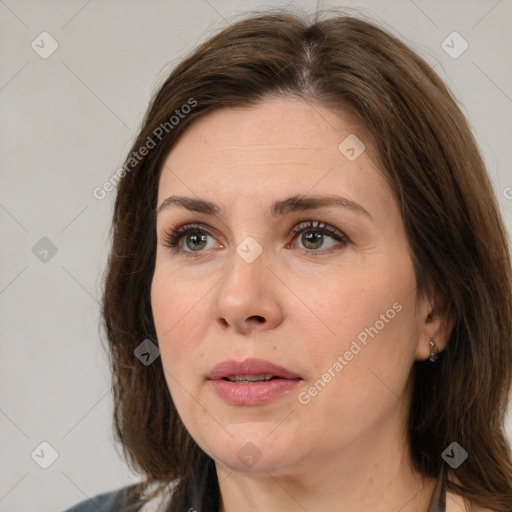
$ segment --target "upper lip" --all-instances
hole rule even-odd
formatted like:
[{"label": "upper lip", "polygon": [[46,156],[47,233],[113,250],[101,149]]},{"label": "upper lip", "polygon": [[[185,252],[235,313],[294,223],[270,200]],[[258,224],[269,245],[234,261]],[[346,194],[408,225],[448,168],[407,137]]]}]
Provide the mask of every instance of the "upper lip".
[{"label": "upper lip", "polygon": [[298,379],[300,376],[289,370],[273,363],[262,359],[251,358],[240,362],[233,360],[225,360],[215,366],[209,374],[207,378],[211,380],[217,380],[226,377],[241,375],[250,375],[267,374],[276,377],[288,379]]}]

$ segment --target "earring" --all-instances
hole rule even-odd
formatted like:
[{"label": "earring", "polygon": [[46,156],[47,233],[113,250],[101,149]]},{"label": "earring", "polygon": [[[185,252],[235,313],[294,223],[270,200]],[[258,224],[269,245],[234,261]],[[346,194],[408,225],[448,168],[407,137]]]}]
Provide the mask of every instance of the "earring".
[{"label": "earring", "polygon": [[439,351],[439,349],[437,345],[433,339],[431,339],[429,343],[431,347],[431,351],[430,358],[429,358],[431,362],[435,362],[437,358],[437,355]]}]

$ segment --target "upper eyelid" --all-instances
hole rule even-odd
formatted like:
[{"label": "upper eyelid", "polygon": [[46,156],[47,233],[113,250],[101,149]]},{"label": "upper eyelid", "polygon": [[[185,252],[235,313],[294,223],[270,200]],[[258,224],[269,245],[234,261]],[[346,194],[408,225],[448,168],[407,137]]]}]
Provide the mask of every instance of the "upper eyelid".
[{"label": "upper eyelid", "polygon": [[204,231],[210,236],[214,236],[215,233],[218,233],[218,230],[206,224],[198,222],[194,222],[190,223],[187,223],[180,225],[175,229],[171,228],[163,233],[169,233],[171,232],[176,233],[180,233],[180,235],[184,235],[189,231],[195,229]]},{"label": "upper eyelid", "polygon": [[346,234],[342,231],[334,226],[326,222],[317,220],[310,220],[301,221],[293,226],[294,227],[290,230],[290,234],[294,235],[303,231],[308,230],[318,230],[332,233],[333,236],[346,237],[348,238]]}]

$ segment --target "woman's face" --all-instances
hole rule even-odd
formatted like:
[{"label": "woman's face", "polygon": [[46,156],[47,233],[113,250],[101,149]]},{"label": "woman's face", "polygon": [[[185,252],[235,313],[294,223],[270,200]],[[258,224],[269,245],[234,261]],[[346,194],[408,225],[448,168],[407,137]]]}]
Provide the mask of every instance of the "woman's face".
[{"label": "woman's face", "polygon": [[[158,213],[156,265],[151,290],[152,307],[165,376],[173,400],[184,425],[200,447],[220,465],[239,472],[276,474],[310,469],[351,453],[356,457],[404,427],[407,415],[410,370],[415,359],[428,358],[428,333],[423,329],[430,305],[417,303],[415,277],[399,209],[371,154],[371,142],[347,115],[294,99],[270,99],[251,109],[220,109],[202,118],[184,134],[165,161],[158,189],[158,207],[172,196],[187,198],[188,202],[167,201]],[[222,368],[213,376],[214,367],[227,360],[243,362],[253,357],[288,369],[289,374],[259,366],[238,369]],[[279,374],[283,377],[266,382],[233,382],[220,378],[231,373],[244,381],[247,374]],[[191,224],[194,230],[180,235],[173,248],[166,246],[166,234],[173,228]],[[308,198],[336,197],[348,200],[316,207]],[[205,208],[191,209],[202,201],[216,204],[217,215]]]}]

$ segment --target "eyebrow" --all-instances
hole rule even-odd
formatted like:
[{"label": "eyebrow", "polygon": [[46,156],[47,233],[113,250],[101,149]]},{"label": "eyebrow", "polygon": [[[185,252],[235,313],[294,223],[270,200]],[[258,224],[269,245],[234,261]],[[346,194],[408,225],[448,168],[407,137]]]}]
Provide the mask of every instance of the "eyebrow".
[{"label": "eyebrow", "polygon": [[[372,215],[361,205],[353,201],[343,197],[335,195],[319,196],[310,196],[296,195],[285,199],[274,202],[269,209],[269,213],[271,217],[276,217],[283,216],[291,212],[304,211],[318,209],[323,207],[336,206],[348,209],[366,216],[372,220]],[[220,207],[212,202],[203,199],[179,196],[170,196],[164,200],[156,210],[157,215],[164,210],[173,207],[181,207],[188,210],[218,217],[222,216]]]}]

